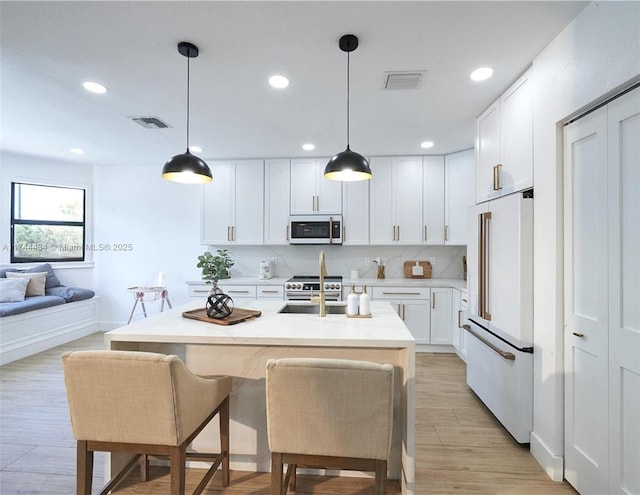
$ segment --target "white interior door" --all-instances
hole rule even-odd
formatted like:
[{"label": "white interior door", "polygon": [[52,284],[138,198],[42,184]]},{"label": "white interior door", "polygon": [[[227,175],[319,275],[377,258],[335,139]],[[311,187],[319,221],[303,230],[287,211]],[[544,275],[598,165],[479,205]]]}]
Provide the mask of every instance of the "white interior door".
[{"label": "white interior door", "polygon": [[610,418],[609,440],[610,444],[610,493],[640,493],[640,202],[638,195],[640,188],[640,88],[615,100],[608,105],[609,241],[609,296],[612,303],[609,308],[609,341],[610,351],[609,374]]},{"label": "white interior door", "polygon": [[608,392],[607,376],[608,370],[608,337],[607,212],[607,121],[606,106],[566,127],[564,131],[565,237],[565,477],[582,495],[608,493],[608,462]]}]

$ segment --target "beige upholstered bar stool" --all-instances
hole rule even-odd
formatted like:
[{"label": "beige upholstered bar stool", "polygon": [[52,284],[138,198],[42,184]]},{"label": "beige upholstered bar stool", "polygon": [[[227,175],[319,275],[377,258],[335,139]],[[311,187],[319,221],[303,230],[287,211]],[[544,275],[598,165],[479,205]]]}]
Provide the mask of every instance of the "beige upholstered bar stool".
[{"label": "beige upholstered bar stool", "polygon": [[[142,352],[116,351],[78,351],[62,354],[64,375],[74,437],[77,441],[77,495],[91,495],[94,451],[135,453],[133,458],[102,490],[100,494],[108,493],[127,475],[129,470],[140,460],[142,481],[148,478],[148,455],[166,455],[170,457],[171,495],[183,495],[185,491],[185,461],[189,459],[214,462],[193,494],[200,494],[221,464],[223,486],[229,484],[229,396],[231,389],[231,377],[205,378],[192,374],[177,356]],[[218,414],[220,425],[221,452],[216,454],[185,452],[198,433]]]},{"label": "beige upholstered bar stool", "polygon": [[[289,358],[267,361],[266,398],[269,447],[272,453],[272,495],[286,494],[288,484],[295,491],[296,467],[332,468],[375,472],[375,494],[380,495],[386,494],[387,460],[390,452],[393,420],[393,369],[392,365],[350,360]],[[288,464],[287,473],[283,480],[283,464]]]}]

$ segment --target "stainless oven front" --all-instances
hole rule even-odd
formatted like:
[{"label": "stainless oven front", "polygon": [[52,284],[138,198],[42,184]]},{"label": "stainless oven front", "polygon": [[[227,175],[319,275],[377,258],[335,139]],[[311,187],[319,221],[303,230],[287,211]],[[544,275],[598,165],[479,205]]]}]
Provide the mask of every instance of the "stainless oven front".
[{"label": "stainless oven front", "polygon": [[[318,278],[308,277],[294,277],[285,282],[285,299],[291,301],[310,301],[312,297],[319,296],[320,290],[320,282]],[[329,276],[324,279],[325,301],[342,301],[342,277],[333,277]]]}]

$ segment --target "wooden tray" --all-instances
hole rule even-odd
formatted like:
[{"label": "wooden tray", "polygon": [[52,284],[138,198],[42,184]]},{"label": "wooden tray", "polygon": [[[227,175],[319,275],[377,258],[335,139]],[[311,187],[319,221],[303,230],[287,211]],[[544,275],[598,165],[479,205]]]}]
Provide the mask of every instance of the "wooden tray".
[{"label": "wooden tray", "polygon": [[261,311],[241,308],[234,308],[232,313],[228,317],[220,319],[221,318],[211,318],[207,316],[205,307],[200,309],[192,310],[183,312],[182,316],[186,318],[222,325],[233,325],[250,319],[259,317],[261,315]]},{"label": "wooden tray", "polygon": [[420,279],[431,278],[432,272],[432,267],[429,261],[417,261],[417,262],[423,269],[423,275],[412,275],[412,267],[416,266],[416,261],[409,261],[405,261],[403,266],[404,276],[406,278],[416,278]]}]

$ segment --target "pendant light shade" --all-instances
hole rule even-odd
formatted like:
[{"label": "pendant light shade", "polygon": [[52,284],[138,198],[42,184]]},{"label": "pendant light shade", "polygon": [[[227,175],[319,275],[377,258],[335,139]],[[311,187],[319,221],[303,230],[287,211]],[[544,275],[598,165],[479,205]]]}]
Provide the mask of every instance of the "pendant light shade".
[{"label": "pendant light shade", "polygon": [[351,150],[349,143],[349,118],[350,114],[349,99],[350,80],[349,79],[350,61],[349,54],[358,47],[358,39],[355,35],[349,34],[341,37],[339,41],[339,46],[341,50],[347,53],[347,145],[346,150],[335,155],[330,159],[326,166],[324,173],[324,177],[328,179],[342,181],[352,181],[367,180],[371,178],[372,174],[368,161],[361,155]]},{"label": "pendant light shade", "polygon": [[178,47],[179,53],[187,58],[187,118],[186,127],[187,131],[186,138],[186,149],[185,153],[174,156],[167,161],[162,170],[162,178],[177,182],[193,184],[196,183],[204,183],[212,181],[212,174],[207,164],[200,158],[190,153],[189,148],[189,112],[190,80],[189,60],[198,56],[199,52],[198,48],[193,44],[186,42],[179,42]]}]

